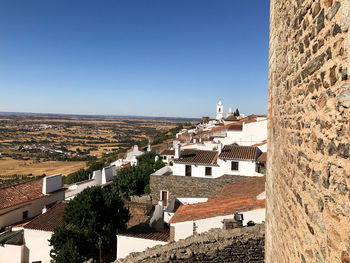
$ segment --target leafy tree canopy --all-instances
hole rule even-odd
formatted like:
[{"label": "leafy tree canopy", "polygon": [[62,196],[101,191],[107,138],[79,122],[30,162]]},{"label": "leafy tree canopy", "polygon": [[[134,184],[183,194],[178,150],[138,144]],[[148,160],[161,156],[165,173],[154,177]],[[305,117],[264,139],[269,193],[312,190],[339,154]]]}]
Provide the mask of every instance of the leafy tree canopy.
[{"label": "leafy tree canopy", "polygon": [[102,248],[107,251],[115,251],[115,236],[118,231],[125,229],[129,216],[128,212],[125,208],[121,198],[105,188],[94,186],[86,189],[75,198],[67,204],[63,218],[63,225],[55,228],[53,236],[50,240],[50,244],[53,248],[50,253],[52,259],[56,262],[81,262],[90,258],[97,260],[100,258],[100,252],[102,255]]},{"label": "leafy tree canopy", "polygon": [[145,194],[145,188],[149,183],[150,174],[163,167],[164,167],[164,163],[160,159],[155,162],[156,153],[152,152],[148,152],[136,158],[138,159],[138,165],[124,168],[118,171],[116,176],[113,181],[112,186],[113,191],[118,195],[126,199],[128,196]]}]

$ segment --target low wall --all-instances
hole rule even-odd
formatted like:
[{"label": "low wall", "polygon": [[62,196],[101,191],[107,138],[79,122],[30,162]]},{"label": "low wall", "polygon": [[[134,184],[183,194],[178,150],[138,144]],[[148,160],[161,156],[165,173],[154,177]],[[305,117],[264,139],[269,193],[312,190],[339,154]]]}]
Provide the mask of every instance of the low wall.
[{"label": "low wall", "polygon": [[138,238],[120,235],[117,235],[117,259],[121,259],[124,258],[133,252],[140,252],[146,250],[147,248],[151,248],[158,245],[165,245],[167,242],[160,241],[147,239]]},{"label": "low wall", "polygon": [[179,263],[184,262],[223,262],[240,263],[245,262],[264,263],[264,245],[265,239],[264,228],[264,224],[260,224],[253,227],[247,227],[228,230],[216,229],[200,235],[196,235],[177,242],[172,242],[166,245],[154,247],[140,253],[134,253],[119,262],[128,263],[135,262],[148,263],[175,262]]},{"label": "low wall", "polygon": [[227,184],[232,184],[237,182],[252,177],[229,175],[224,175],[218,178],[200,178],[196,177],[176,176],[173,175],[167,176],[150,175],[150,188],[152,200],[152,204],[157,204],[160,199],[160,191],[168,191],[168,198],[169,202],[174,198],[179,198],[183,197],[192,198],[212,198],[217,196],[221,191],[223,186]]}]

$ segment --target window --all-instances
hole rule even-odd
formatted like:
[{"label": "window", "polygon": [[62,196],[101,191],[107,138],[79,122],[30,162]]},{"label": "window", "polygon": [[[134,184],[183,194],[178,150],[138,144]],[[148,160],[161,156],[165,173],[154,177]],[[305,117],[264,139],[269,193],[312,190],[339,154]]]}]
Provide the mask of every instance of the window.
[{"label": "window", "polygon": [[28,217],[28,211],[24,211],[22,214],[22,219],[27,219]]},{"label": "window", "polygon": [[239,167],[238,166],[238,162],[236,161],[232,161],[231,164],[231,170],[234,171],[238,171]]},{"label": "window", "polygon": [[212,174],[212,167],[205,167],[205,175],[207,176],[211,176]]},{"label": "window", "polygon": [[185,175],[187,176],[191,176],[191,165],[186,165],[185,168]]},{"label": "window", "polygon": [[166,160],[168,158],[165,156],[163,156],[163,159]]}]

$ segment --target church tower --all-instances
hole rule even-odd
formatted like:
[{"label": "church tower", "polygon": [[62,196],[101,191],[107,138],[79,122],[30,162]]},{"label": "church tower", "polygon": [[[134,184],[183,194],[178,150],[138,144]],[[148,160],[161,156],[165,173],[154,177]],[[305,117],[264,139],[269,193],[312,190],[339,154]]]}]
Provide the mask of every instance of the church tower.
[{"label": "church tower", "polygon": [[219,120],[223,119],[223,105],[221,101],[219,101],[217,105],[217,110],[216,119]]}]

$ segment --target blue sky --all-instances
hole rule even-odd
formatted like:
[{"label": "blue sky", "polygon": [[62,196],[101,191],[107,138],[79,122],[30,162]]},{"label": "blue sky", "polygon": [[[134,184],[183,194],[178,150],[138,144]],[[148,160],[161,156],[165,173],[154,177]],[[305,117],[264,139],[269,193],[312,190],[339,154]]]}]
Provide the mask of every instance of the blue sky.
[{"label": "blue sky", "polygon": [[114,0],[107,1],[71,0],[1,0],[0,5],[0,111],[52,113],[97,114],[188,117],[215,116],[217,100],[222,99],[226,112],[229,105],[234,109],[238,107],[243,113],[267,113],[268,67],[268,51],[269,1],[261,0],[242,1],[230,0]]}]

